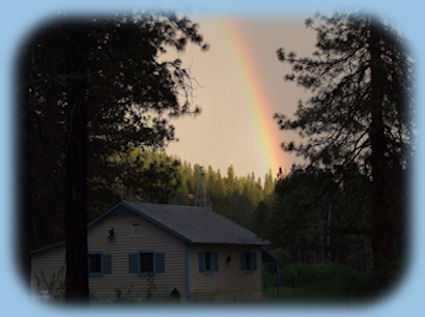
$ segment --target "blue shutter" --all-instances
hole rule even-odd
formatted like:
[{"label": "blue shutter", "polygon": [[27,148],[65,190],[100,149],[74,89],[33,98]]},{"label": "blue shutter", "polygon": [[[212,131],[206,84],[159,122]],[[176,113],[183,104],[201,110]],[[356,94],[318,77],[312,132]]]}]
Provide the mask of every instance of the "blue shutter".
[{"label": "blue shutter", "polygon": [[137,265],[138,263],[137,254],[129,254],[129,262],[128,260],[129,266],[129,273],[137,273]]},{"label": "blue shutter", "polygon": [[205,270],[205,258],[203,253],[199,253],[198,256],[199,272],[204,272]]},{"label": "blue shutter", "polygon": [[213,258],[213,271],[218,272],[219,267],[218,266],[218,256],[216,252],[212,252]]},{"label": "blue shutter", "polygon": [[255,272],[257,269],[257,264],[256,253],[254,252],[250,253],[252,254],[252,258],[251,256],[252,262],[252,268]]},{"label": "blue shutter", "polygon": [[112,272],[112,256],[109,254],[104,254],[103,257],[103,270],[104,274],[111,274]]},{"label": "blue shutter", "polygon": [[241,252],[241,270],[246,270],[245,262],[245,258],[246,254],[244,251],[242,254]]},{"label": "blue shutter", "polygon": [[156,253],[155,256],[155,266],[156,264],[155,272],[158,273],[164,273],[165,271],[165,254],[163,253]]}]

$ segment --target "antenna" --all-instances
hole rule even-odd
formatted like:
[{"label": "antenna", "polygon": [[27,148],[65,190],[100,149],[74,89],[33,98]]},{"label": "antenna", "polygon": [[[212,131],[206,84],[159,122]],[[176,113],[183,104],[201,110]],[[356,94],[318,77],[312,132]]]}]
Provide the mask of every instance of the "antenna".
[{"label": "antenna", "polygon": [[205,182],[205,176],[204,167],[200,165],[200,174],[201,176],[199,181],[198,181],[196,194],[195,199],[195,206],[202,206],[204,210],[211,210],[210,205],[207,199],[207,196]]}]

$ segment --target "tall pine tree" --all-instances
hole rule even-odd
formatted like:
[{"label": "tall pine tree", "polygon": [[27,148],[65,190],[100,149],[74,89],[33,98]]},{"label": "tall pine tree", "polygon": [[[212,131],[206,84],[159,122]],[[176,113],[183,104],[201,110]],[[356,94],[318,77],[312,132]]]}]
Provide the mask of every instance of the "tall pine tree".
[{"label": "tall pine tree", "polygon": [[288,53],[282,48],[277,51],[278,58],[283,62],[292,65],[292,72],[285,75],[285,80],[294,82],[311,91],[311,97],[307,100],[299,102],[298,108],[293,119],[283,114],[276,114],[275,117],[281,129],[298,131],[303,140],[297,144],[293,142],[282,145],[285,151],[293,151],[304,157],[311,165],[330,167],[336,176],[341,176],[345,168],[356,164],[371,181],[370,207],[372,211],[371,228],[371,235],[376,271],[386,272],[387,281],[400,251],[400,246],[396,232],[400,233],[401,220],[405,211],[401,203],[406,190],[401,175],[405,174],[409,160],[412,131],[410,116],[412,111],[410,99],[411,85],[411,59],[406,53],[401,37],[388,26],[371,17],[358,14],[337,14],[331,17],[317,16],[315,20],[308,19],[305,24],[317,32],[316,50],[312,57],[300,58],[293,52]]},{"label": "tall pine tree", "polygon": [[[185,18],[160,14],[146,14],[134,16],[115,16],[108,19],[94,19],[55,21],[44,26],[33,35],[23,48],[19,61],[21,72],[18,85],[20,89],[19,112],[21,119],[21,149],[22,165],[20,178],[21,190],[21,233],[27,233],[34,216],[40,214],[41,203],[53,201],[45,207],[53,212],[65,211],[66,261],[66,298],[72,300],[88,300],[86,224],[87,226],[88,185],[111,184],[116,173],[111,171],[108,158],[118,152],[125,152],[134,147],[162,147],[174,138],[174,129],[168,118],[199,112],[198,108],[193,106],[190,99],[190,77],[180,60],[164,60],[163,55],[169,49],[183,50],[189,42],[200,45],[203,49],[207,47],[198,31],[198,25]],[[24,272],[29,272],[29,250],[32,244],[30,236],[22,244],[21,262]],[[58,174],[63,181],[58,187],[52,186],[53,182],[41,181],[54,176],[51,170],[59,170]],[[46,149],[46,139],[54,145]],[[56,201],[62,207],[55,210]]]}]

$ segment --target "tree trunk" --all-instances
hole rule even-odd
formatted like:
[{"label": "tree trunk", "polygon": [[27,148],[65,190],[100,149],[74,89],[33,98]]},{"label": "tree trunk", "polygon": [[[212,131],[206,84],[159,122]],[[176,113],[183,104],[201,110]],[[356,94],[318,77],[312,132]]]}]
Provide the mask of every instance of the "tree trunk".
[{"label": "tree trunk", "polygon": [[386,140],[384,133],[383,110],[385,74],[381,55],[380,38],[380,28],[371,21],[368,42],[371,61],[370,67],[371,73],[371,86],[370,101],[371,121],[369,135],[371,146],[371,157],[372,187],[371,199],[372,215],[372,226],[371,238],[375,264],[375,269],[383,274],[387,270],[392,258],[389,211],[391,207],[391,203],[387,188],[388,184],[387,177],[390,171],[388,168],[388,161],[385,157]]},{"label": "tree trunk", "polygon": [[326,259],[327,261],[331,261],[331,226],[332,210],[332,206],[330,203],[328,210],[327,218],[326,237]]},{"label": "tree trunk", "polygon": [[84,79],[75,79],[70,88],[67,118],[68,131],[68,140],[66,158],[66,175],[67,179],[66,190],[65,225],[66,249],[66,269],[65,292],[66,300],[71,301],[87,302],[89,294],[88,283],[87,228],[87,164],[87,145],[86,106],[84,102],[85,84]]},{"label": "tree trunk", "polygon": [[[17,222],[18,234],[16,240],[18,247],[17,262],[22,275],[23,280],[29,287],[31,276],[31,249],[33,242],[31,239],[31,233],[34,232],[33,213],[34,204],[33,199],[34,191],[32,187],[33,179],[31,171],[31,154],[34,149],[31,131],[31,127],[34,123],[33,114],[28,93],[22,93],[20,99],[20,111],[19,130],[20,134],[19,143],[20,150],[19,153],[20,157],[18,173],[19,185],[18,209]],[[29,73],[22,72],[20,80],[25,83],[30,82],[32,79]],[[34,54],[32,49],[26,66],[30,68],[34,62]]]},{"label": "tree trunk", "polygon": [[[32,211],[31,196],[32,192],[29,168],[28,156],[21,157],[21,171],[26,171],[21,173],[20,177],[21,183],[19,210],[17,222],[17,226],[19,229],[19,233],[16,240],[19,252],[17,255],[22,277],[25,284],[30,285],[31,275],[31,241],[32,233],[34,230],[32,220]],[[20,153],[20,155],[24,155],[27,151],[28,144],[27,142],[23,144],[24,149]],[[26,139],[25,132],[21,136],[22,139]]]}]

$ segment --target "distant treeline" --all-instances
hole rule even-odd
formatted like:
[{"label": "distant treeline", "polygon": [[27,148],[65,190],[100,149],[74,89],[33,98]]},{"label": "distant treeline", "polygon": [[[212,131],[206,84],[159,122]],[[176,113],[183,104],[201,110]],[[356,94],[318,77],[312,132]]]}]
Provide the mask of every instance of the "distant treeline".
[{"label": "distant treeline", "polygon": [[[165,152],[149,151],[141,151],[136,149],[127,155],[119,155],[111,160],[117,163],[125,164],[131,172],[114,184],[113,191],[123,200],[132,200],[148,202],[184,205],[196,205],[196,199],[201,199],[199,191],[201,182],[201,165],[188,163],[175,156],[168,156]],[[210,166],[204,167],[207,202],[208,207],[226,216],[239,224],[249,227],[253,224],[255,214],[261,204],[270,204],[272,200],[276,178],[270,170],[263,178],[257,176],[252,172],[246,176],[240,177],[235,176],[235,167],[231,164],[223,175],[220,170],[215,170]]]}]

